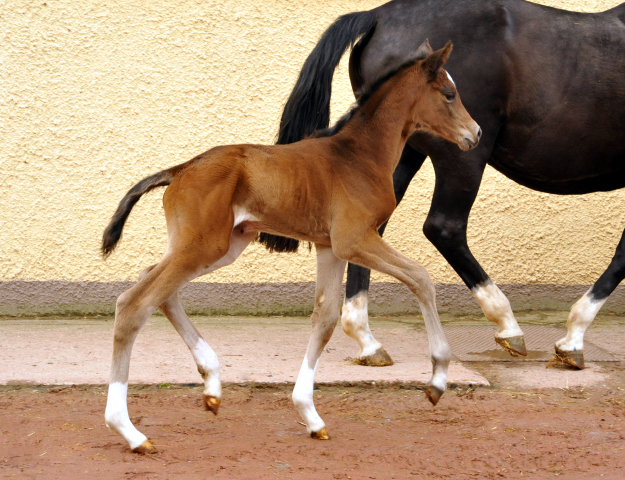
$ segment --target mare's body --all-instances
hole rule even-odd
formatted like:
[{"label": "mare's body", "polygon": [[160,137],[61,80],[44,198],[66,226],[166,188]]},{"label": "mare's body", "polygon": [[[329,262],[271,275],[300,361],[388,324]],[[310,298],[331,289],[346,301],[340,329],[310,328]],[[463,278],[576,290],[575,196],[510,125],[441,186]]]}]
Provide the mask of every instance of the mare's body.
[{"label": "mare's body", "polygon": [[[356,94],[398,64],[426,37],[436,46],[451,38],[457,46],[457,55],[448,63],[448,70],[462,93],[465,106],[485,132],[478,148],[464,154],[443,140],[418,132],[410,138],[394,176],[395,192],[398,203],[427,155],[432,159],[437,179],[431,207],[423,231],[472,291],[488,319],[498,324],[497,341],[512,353],[526,353],[522,334],[507,300],[470,252],[466,238],[467,220],[479,187],[487,163],[513,180],[532,189],[557,194],[580,194],[617,189],[625,184],[625,5],[597,14],[570,12],[516,0],[395,0],[371,11],[343,16],[326,32],[308,59],[283,114],[279,143],[293,142],[327,123],[330,92],[328,82],[340,53],[362,34],[350,57],[350,77]],[[611,292],[625,276],[625,240],[621,239],[612,263],[595,284],[574,306],[568,320],[568,336],[557,343],[556,349],[570,364],[583,367],[583,333]],[[385,363],[390,360],[368,331],[365,294],[369,283],[369,271],[352,265],[348,268],[347,297],[342,319],[344,330],[360,343],[362,363]],[[296,245],[267,239],[276,250],[290,250]]]}]

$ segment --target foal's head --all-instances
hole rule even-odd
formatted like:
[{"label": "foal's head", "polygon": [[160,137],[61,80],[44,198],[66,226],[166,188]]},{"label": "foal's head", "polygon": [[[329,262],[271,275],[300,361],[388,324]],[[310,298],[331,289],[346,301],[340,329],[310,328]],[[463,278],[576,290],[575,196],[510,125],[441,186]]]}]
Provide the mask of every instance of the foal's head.
[{"label": "foal's head", "polygon": [[422,87],[422,92],[418,99],[413,111],[416,130],[428,131],[457,144],[464,152],[476,147],[481,136],[481,129],[464,108],[454,82],[449,74],[442,68],[448,58],[453,46],[449,41],[444,48],[433,52],[427,40],[417,49],[417,58],[423,58],[414,65],[425,78],[425,83]]}]

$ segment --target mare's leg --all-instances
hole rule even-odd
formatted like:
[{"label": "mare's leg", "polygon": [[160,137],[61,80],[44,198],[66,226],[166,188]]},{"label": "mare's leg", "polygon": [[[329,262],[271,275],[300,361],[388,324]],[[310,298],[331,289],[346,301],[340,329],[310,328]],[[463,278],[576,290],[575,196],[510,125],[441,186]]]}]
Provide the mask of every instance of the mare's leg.
[{"label": "mare's leg", "polygon": [[[203,399],[206,409],[217,415],[221,400],[221,385],[219,377],[220,367],[216,354],[199,333],[186,314],[176,292],[167,300],[160,305],[160,309],[170,321],[180,335],[191,352],[204,383]],[[231,236],[230,247],[227,254],[201,274],[210,273],[224,266],[232,264],[256,236],[256,232],[245,232],[235,228]],[[148,274],[155,267],[150,267],[141,273],[140,280]]]},{"label": "mare's leg", "polygon": [[448,149],[431,156],[436,174],[436,185],[430,210],[423,228],[425,235],[429,239],[471,290],[488,320],[498,325],[499,329],[494,339],[513,356],[527,354],[523,334],[515,318],[508,300],[498,287],[491,280],[472,254],[467,243],[466,232],[469,214],[478,192],[491,144],[488,139],[482,138],[480,145],[473,151],[463,154]]},{"label": "mare's leg", "polygon": [[583,345],[584,334],[609,296],[625,277],[625,231],[617,246],[615,254],[609,266],[596,282],[573,306],[567,320],[567,335],[556,343],[556,352],[565,363],[580,369],[584,368]]},{"label": "mare's leg", "polygon": [[[433,374],[428,384],[426,395],[435,406],[446,388],[447,372],[451,356],[451,352],[444,335],[436,309],[435,296],[435,288],[425,268],[400,253],[391,247],[380,237],[376,231],[369,231],[364,236],[354,235],[347,237],[332,238],[333,248],[337,256],[366,267],[392,276],[403,282],[418,299],[425,322],[433,367]],[[358,238],[362,240],[353,241]]]},{"label": "mare's leg", "polygon": [[314,378],[320,355],[331,336],[339,317],[339,305],[342,281],[345,270],[345,261],[338,259],[333,253],[331,248],[316,245],[317,263],[317,279],[314,310],[311,317],[312,327],[311,335],[304,359],[293,391],[292,398],[294,403],[306,425],[307,431],[313,438],[322,439],[328,439],[329,435],[323,421],[317,413],[313,401]]},{"label": "mare's leg", "polygon": [[[370,275],[370,269],[349,263],[347,272],[346,297],[342,311],[341,322],[344,332],[359,344],[360,350],[356,362],[362,365],[375,366],[386,366],[393,365],[393,360],[371,333],[368,322],[368,294]],[[401,159],[393,175],[393,182],[397,205],[401,201],[413,177],[421,167],[426,157],[409,146],[405,146]],[[386,227],[387,221],[379,228],[379,234],[382,235]]]}]

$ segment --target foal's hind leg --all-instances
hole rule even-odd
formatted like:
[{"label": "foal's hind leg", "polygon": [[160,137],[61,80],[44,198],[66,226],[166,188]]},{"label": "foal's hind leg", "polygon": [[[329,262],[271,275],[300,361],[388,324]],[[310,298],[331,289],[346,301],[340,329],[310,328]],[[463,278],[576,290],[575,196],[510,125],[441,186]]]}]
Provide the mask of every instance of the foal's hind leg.
[{"label": "foal's hind leg", "polygon": [[220,365],[216,354],[213,350],[203,338],[189,319],[182,306],[176,293],[161,305],[160,308],[180,335],[190,350],[195,361],[199,372],[204,381],[204,387],[203,398],[206,409],[217,415],[221,402]]},{"label": "foal's hind leg", "polygon": [[[354,235],[336,238],[332,238],[333,249],[339,258],[343,258],[351,262],[392,276],[403,282],[418,299],[425,322],[433,367],[433,374],[428,384],[426,394],[431,403],[436,405],[446,388],[447,373],[451,356],[451,352],[444,335],[436,309],[434,286],[425,268],[406,257],[391,247],[380,237],[376,231],[370,231],[363,236]],[[362,238],[360,242],[352,242],[353,238]]]},{"label": "foal's hind leg", "polygon": [[[190,350],[195,361],[199,372],[204,381],[204,387],[203,398],[206,409],[217,415],[221,400],[221,385],[219,377],[220,367],[217,355],[201,336],[186,314],[178,296],[178,291],[167,300],[161,304],[159,308],[172,324]],[[139,277],[141,281],[156,266],[152,266],[144,270]]]},{"label": "foal's hind leg", "polygon": [[292,395],[293,401],[306,425],[307,431],[313,438],[322,439],[328,439],[329,435],[323,421],[317,413],[313,401],[314,378],[320,355],[331,336],[339,317],[339,303],[341,291],[341,284],[345,269],[345,261],[338,259],[333,253],[331,248],[316,245],[317,259],[317,279],[314,310],[311,317],[312,325],[312,331],[306,353]]},{"label": "foal's hind leg", "polygon": [[[204,387],[203,398],[206,409],[217,415],[221,402],[220,366],[216,354],[199,333],[186,314],[177,293],[160,305],[161,311],[165,314],[190,350],[195,361],[199,372],[204,381]],[[201,274],[206,274],[233,263],[255,237],[257,232],[248,232],[235,227],[231,237],[229,250],[226,255]],[[154,267],[149,267],[140,274],[140,279],[146,276]]]},{"label": "foal's hind leg", "polygon": [[579,369],[584,369],[583,342],[584,334],[609,296],[625,277],[625,231],[617,246],[615,254],[609,266],[596,282],[573,306],[567,320],[567,336],[557,341],[555,346],[557,357],[565,363]]},{"label": "foal's hind leg", "polygon": [[187,262],[182,262],[167,255],[146,277],[120,296],[117,301],[114,331],[114,340],[113,359],[105,415],[106,425],[124,437],[135,452],[154,452],[151,442],[130,423],[126,401],[131,350],[138,333],[154,310],[177,291],[184,282],[193,277],[193,267]]}]

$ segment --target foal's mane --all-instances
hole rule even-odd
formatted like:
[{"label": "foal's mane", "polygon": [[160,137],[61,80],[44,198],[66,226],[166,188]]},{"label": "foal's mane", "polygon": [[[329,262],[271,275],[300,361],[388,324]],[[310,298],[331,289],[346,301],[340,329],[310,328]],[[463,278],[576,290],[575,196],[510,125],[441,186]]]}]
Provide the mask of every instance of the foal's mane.
[{"label": "foal's mane", "polygon": [[358,97],[356,101],[348,111],[332,126],[322,129],[314,131],[308,138],[320,138],[333,136],[340,132],[351,119],[359,112],[361,108],[381,87],[385,83],[401,71],[406,69],[427,57],[424,55],[420,55],[415,58],[411,58],[396,68],[390,71],[380,78]]}]

